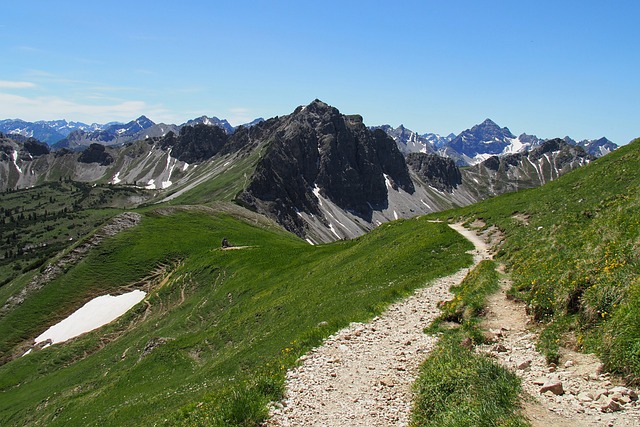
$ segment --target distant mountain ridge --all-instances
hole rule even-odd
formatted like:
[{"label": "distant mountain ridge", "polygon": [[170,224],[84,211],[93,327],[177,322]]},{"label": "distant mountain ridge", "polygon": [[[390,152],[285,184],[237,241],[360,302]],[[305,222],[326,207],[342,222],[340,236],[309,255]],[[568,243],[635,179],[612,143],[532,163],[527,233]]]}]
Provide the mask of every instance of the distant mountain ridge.
[{"label": "distant mountain ridge", "polygon": [[[189,120],[181,125],[156,123],[143,115],[127,123],[113,122],[102,124],[94,123],[90,125],[80,122],[61,120],[29,122],[19,119],[10,119],[0,120],[0,132],[8,136],[15,135],[20,135],[27,138],[34,138],[58,149],[83,150],[94,143],[106,145],[117,145],[141,139],[163,136],[171,131],[177,134],[183,126],[192,126],[199,123],[222,128],[228,134],[233,133],[237,127],[232,126],[226,119],[204,116]],[[261,117],[240,126],[251,127],[265,120]]]},{"label": "distant mountain ridge", "polygon": [[[182,126],[155,124],[144,116],[125,124],[112,124],[103,130],[90,132],[74,131],[65,140],[74,143],[74,137],[84,138],[76,146],[60,147],[54,151],[47,145],[23,136],[0,135],[0,190],[24,188],[62,179],[101,184],[129,185],[148,190],[145,197],[156,202],[175,200],[195,204],[218,200],[233,201],[274,220],[288,230],[313,243],[325,242],[358,236],[388,221],[470,204],[506,192],[539,186],[595,159],[582,146],[559,139],[544,141],[525,133],[516,138],[509,130],[488,120],[456,136],[426,138],[401,126],[395,130],[389,126],[367,128],[360,115],[346,115],[318,99],[308,105],[298,107],[289,115],[258,121],[250,126],[242,126],[229,133],[221,121],[201,117],[196,124]],[[111,137],[111,145],[98,142]],[[84,143],[84,150],[72,150]]]},{"label": "distant mountain ridge", "polygon": [[[222,128],[228,134],[232,134],[237,129],[226,120],[204,115],[190,120],[180,125],[156,123],[143,115],[127,123],[113,122],[105,124],[94,123],[90,125],[80,122],[61,120],[29,122],[18,119],[0,120],[0,132],[6,135],[21,135],[28,138],[34,138],[50,145],[56,150],[64,148],[80,152],[95,143],[106,145],[119,145],[138,140],[163,136],[170,132],[177,134],[183,126],[192,126],[199,123]],[[459,135],[451,134],[444,136],[433,133],[420,134],[401,125],[394,129],[391,125],[370,126],[372,130],[381,129],[394,139],[401,153],[406,156],[411,153],[437,153],[442,156],[451,158],[460,166],[467,166],[477,164],[494,155],[502,155],[519,152],[539,146],[544,140],[532,135],[524,133],[517,137],[506,127],[501,127],[491,120],[487,120],[461,132]],[[583,147],[591,155],[599,157],[616,149],[618,145],[604,137],[598,139],[577,141],[566,135],[563,139],[569,144]],[[240,126],[249,127],[264,122],[262,117]]]},{"label": "distant mountain ridge", "polygon": [[[451,134],[445,137],[434,134],[419,135],[401,125],[395,129],[389,125],[376,126],[372,129],[382,129],[395,140],[401,152],[406,155],[413,153],[437,153],[442,156],[453,159],[458,166],[469,166],[481,163],[491,157],[519,153],[539,147],[546,141],[535,136],[524,133],[516,137],[507,127],[501,127],[490,119],[487,119],[481,123],[463,131],[458,135]],[[566,135],[563,140],[571,145],[584,148],[589,155],[600,157],[616,149],[618,145],[604,137],[592,140],[584,140],[577,142]]]}]

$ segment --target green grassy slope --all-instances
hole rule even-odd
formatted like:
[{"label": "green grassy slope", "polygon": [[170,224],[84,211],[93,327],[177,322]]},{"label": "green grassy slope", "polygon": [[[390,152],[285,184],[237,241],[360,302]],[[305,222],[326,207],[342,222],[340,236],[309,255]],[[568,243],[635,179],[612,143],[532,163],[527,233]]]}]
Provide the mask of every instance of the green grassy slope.
[{"label": "green grassy slope", "polygon": [[507,235],[498,257],[507,264],[514,282],[514,294],[528,303],[531,315],[545,327],[539,345],[550,360],[557,359],[559,343],[599,354],[610,370],[637,380],[640,374],[640,139],[586,166],[566,175],[540,188],[509,194],[468,207],[437,215],[443,217],[481,218],[489,225],[496,225]]},{"label": "green grassy slope", "polygon": [[[265,413],[267,400],[280,397],[286,369],[321,339],[352,321],[362,321],[379,313],[385,305],[438,276],[448,274],[470,263],[470,243],[444,225],[416,219],[388,223],[360,239],[315,247],[275,228],[257,227],[228,215],[197,208],[147,209],[140,225],[111,239],[71,270],[0,321],[0,345],[8,352],[19,339],[36,336],[46,326],[95,295],[116,291],[162,265],[172,273],[166,282],[156,283],[148,298],[149,308],[144,302],[114,324],[65,344],[39,351],[0,366],[0,425],[6,425],[188,425],[245,425],[257,422]],[[223,237],[246,249],[223,251],[218,248]]]},{"label": "green grassy slope", "polygon": [[106,219],[120,212],[117,208],[129,207],[137,200],[144,198],[145,191],[133,187],[95,186],[86,183],[66,182],[47,183],[33,188],[0,192],[0,288],[18,276],[37,268],[49,258],[98,226]]}]

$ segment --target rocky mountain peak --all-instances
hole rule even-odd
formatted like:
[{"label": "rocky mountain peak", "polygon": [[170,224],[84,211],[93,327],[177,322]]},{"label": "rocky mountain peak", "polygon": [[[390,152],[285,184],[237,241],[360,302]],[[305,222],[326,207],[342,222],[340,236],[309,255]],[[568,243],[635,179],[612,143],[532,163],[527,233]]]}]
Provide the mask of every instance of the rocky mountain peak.
[{"label": "rocky mountain peak", "polygon": [[309,105],[297,108],[291,115],[280,118],[270,124],[268,133],[261,137],[270,142],[268,148],[259,162],[248,186],[239,197],[239,201],[261,212],[276,216],[277,220],[291,231],[303,236],[305,226],[297,212],[306,212],[322,217],[319,196],[326,198],[339,207],[369,221],[374,209],[384,207],[388,202],[387,183],[412,194],[414,188],[406,164],[394,141],[384,131],[367,129],[359,115],[343,115],[335,108],[319,100],[315,100]]},{"label": "rocky mountain peak", "polygon": [[494,155],[502,153],[515,137],[507,127],[500,128],[496,123],[487,118],[484,122],[464,131],[450,142],[446,145],[471,160],[480,155]]}]

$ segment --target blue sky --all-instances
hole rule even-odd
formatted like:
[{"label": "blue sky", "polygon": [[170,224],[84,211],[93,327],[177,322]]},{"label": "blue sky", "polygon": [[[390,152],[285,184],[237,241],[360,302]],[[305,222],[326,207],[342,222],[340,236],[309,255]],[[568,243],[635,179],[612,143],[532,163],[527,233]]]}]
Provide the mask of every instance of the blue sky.
[{"label": "blue sky", "polygon": [[457,133],[489,118],[517,133],[526,132],[545,138],[568,135],[578,139],[606,136],[621,145],[640,135],[640,2],[635,1],[384,1],[191,1],[173,2],[139,1],[55,1],[4,2],[0,22],[0,118],[39,120],[65,119],[89,122],[127,121],[144,114],[156,122],[179,123],[201,115],[218,116],[234,124],[286,114],[318,97],[347,114],[362,114],[367,125],[400,124],[419,132]]}]

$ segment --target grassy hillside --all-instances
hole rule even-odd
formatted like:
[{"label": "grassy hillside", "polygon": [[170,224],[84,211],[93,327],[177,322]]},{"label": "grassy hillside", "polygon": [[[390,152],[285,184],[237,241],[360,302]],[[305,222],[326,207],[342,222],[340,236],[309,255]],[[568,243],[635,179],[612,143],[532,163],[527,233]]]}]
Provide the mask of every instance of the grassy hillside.
[{"label": "grassy hillside", "polygon": [[499,252],[499,259],[506,263],[515,284],[513,294],[529,304],[530,315],[544,327],[539,346],[551,361],[557,359],[560,344],[599,354],[609,369],[637,381],[640,374],[640,139],[586,166],[566,175],[540,188],[509,194],[462,209],[438,215],[444,217],[482,218],[488,226],[496,225],[505,233],[506,239]]},{"label": "grassy hillside", "polygon": [[[359,239],[314,247],[274,227],[242,221],[226,213],[194,207],[147,209],[141,224],[110,239],[79,264],[0,320],[0,347],[9,353],[20,340],[31,338],[96,294],[116,292],[161,268],[167,274],[146,284],[150,291],[147,301],[113,324],[65,344],[38,351],[0,366],[0,425],[7,425],[195,425],[246,425],[265,416],[266,402],[281,395],[285,369],[324,337],[353,321],[362,321],[379,313],[386,304],[439,276],[449,274],[470,263],[470,243],[444,225],[417,219],[389,223]],[[219,247],[223,236],[245,249],[223,251]]]},{"label": "grassy hillside", "polygon": [[112,208],[122,208],[136,204],[144,199],[145,191],[134,187],[112,186],[105,185],[95,186],[85,183],[61,181],[45,184],[27,189],[4,191],[0,195],[0,288],[18,276],[40,267],[48,259],[97,227],[107,218],[121,212]]}]

